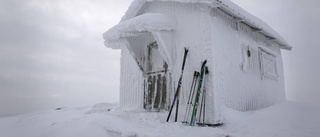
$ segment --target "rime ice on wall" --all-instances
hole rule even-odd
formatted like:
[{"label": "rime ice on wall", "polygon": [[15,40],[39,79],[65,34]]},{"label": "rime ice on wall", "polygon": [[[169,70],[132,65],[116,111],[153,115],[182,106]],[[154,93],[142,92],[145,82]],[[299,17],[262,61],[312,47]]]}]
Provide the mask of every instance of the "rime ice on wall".
[{"label": "rime ice on wall", "polygon": [[[150,4],[148,9],[144,12],[159,12],[169,16],[172,18],[176,19],[178,25],[177,26],[173,36],[173,41],[171,53],[173,58],[173,65],[172,69],[174,90],[176,88],[180,73],[181,73],[181,69],[184,47],[189,48],[189,53],[187,58],[184,73],[183,80],[180,97],[180,114],[179,118],[183,118],[185,112],[190,88],[194,71],[199,71],[201,66],[201,62],[207,59],[208,61],[208,66],[210,66],[212,62],[212,50],[210,47],[210,29],[208,29],[210,26],[210,18],[209,14],[210,8],[203,4],[190,4],[182,3],[174,2],[176,3],[161,2],[157,2],[157,1]],[[208,123],[217,123],[218,120],[212,118],[214,105],[213,101],[214,95],[209,92],[213,91],[212,77],[209,73],[210,76],[208,77],[207,86],[208,95],[206,100],[209,101],[205,104],[207,105],[206,114]]]},{"label": "rime ice on wall", "polygon": [[120,90],[120,106],[123,107],[127,107],[138,108],[138,109],[142,108],[143,98],[143,79],[142,74],[133,58],[132,57],[129,52],[125,47],[121,51],[121,63]]},{"label": "rime ice on wall", "polygon": [[[238,110],[245,111],[254,110],[272,105],[285,100],[283,70],[281,53],[278,45],[270,45],[265,37],[254,32],[247,26],[243,24],[238,24],[224,13],[218,10],[214,10],[211,12],[213,39],[213,48],[215,49],[213,53],[215,60],[214,68],[215,84],[215,91],[218,91],[223,94],[223,97],[227,106]],[[277,79],[261,78],[261,73],[259,51],[259,47],[271,50],[276,56],[277,62],[277,68],[279,76]],[[248,57],[248,49],[249,51],[250,57]],[[219,38],[219,40],[215,39]]]}]

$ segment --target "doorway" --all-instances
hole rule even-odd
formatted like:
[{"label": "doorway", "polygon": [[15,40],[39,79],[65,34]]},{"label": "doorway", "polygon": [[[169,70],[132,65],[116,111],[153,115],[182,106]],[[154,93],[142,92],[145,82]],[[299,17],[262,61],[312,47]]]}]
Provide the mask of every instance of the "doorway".
[{"label": "doorway", "polygon": [[156,42],[152,42],[146,47],[145,52],[145,63],[146,73],[144,85],[145,85],[144,92],[144,109],[148,111],[159,111],[168,109],[168,93],[170,86],[169,87],[170,81],[170,75],[171,75],[168,71],[168,65],[166,61],[165,61],[160,53],[158,44]]}]

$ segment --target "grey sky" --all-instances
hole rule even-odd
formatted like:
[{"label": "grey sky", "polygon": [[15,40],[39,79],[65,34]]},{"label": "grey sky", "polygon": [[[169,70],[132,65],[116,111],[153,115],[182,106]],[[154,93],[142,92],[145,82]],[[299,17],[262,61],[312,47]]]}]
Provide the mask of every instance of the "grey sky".
[{"label": "grey sky", "polygon": [[[119,51],[114,51],[106,48],[103,44],[102,33],[118,22],[128,6],[131,2],[121,1],[97,0],[93,1],[79,0],[27,0],[23,1],[19,0],[0,0],[0,22],[1,26],[0,33],[0,115],[7,115],[20,113],[43,109],[49,109],[62,106],[78,106],[92,104],[103,101],[114,102],[118,102],[119,76]],[[118,4],[122,2],[125,4]]]},{"label": "grey sky", "polygon": [[[0,0],[0,116],[9,115],[59,107],[81,106],[101,102],[117,102],[119,94],[119,66],[120,56],[119,51],[108,50],[103,44],[102,33],[117,24],[128,7],[133,0],[27,0]],[[267,1],[247,0],[231,0],[251,13],[265,21],[282,35],[294,48],[291,52],[284,51],[286,86],[288,99],[319,104],[320,90],[320,84],[318,79],[320,75],[320,57],[319,36],[320,12],[318,8],[320,1],[316,0],[295,1],[289,0],[271,0]]]}]

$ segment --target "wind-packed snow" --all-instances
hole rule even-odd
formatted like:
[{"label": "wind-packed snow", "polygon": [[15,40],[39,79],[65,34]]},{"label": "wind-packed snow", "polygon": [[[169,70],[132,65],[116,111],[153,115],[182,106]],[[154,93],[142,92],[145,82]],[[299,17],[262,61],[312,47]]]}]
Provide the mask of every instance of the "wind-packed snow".
[{"label": "wind-packed snow", "polygon": [[128,20],[121,23],[112,28],[103,34],[103,36],[106,41],[106,43],[116,41],[119,39],[124,37],[134,35],[129,32],[135,32],[133,31],[140,32],[144,32],[149,31],[147,32],[162,31],[170,31],[175,29],[176,25],[175,21],[172,19],[162,14],[158,13],[147,13]]},{"label": "wind-packed snow", "polygon": [[240,112],[228,109],[227,114],[227,120],[224,127],[221,128],[229,131],[228,132],[234,133],[235,136],[246,137],[320,137],[320,118],[319,120],[320,112],[320,108],[306,104],[294,102],[284,102],[284,103],[273,106],[262,110],[250,112]]},{"label": "wind-packed snow", "polygon": [[227,112],[227,121],[223,126],[217,127],[192,127],[184,125],[180,123],[166,123],[165,120],[167,113],[165,112],[156,113],[150,112],[122,110],[115,105],[106,103],[98,104],[91,107],[75,108],[66,108],[59,110],[52,110],[11,117],[0,118],[0,136],[3,137],[227,137],[225,136],[234,137],[318,137],[320,134],[320,120],[318,117],[320,114],[320,109],[315,107],[300,103],[290,102],[286,102],[272,107],[257,111],[249,112],[240,112],[230,109]]}]

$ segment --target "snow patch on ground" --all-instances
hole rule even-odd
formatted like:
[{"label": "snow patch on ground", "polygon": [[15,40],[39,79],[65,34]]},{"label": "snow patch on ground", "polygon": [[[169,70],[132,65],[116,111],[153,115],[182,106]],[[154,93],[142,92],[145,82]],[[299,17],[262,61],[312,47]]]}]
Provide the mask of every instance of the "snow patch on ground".
[{"label": "snow patch on ground", "polygon": [[71,109],[65,108],[58,110],[43,111],[30,114],[11,117],[0,118],[0,137],[89,137],[164,137],[193,137],[197,136],[206,137],[290,137],[318,137],[320,134],[320,119],[317,117],[320,116],[320,109],[315,107],[304,104],[292,102],[286,102],[281,104],[261,110],[252,112],[241,112],[230,109],[227,109],[227,121],[223,126],[217,127],[192,127],[184,125],[180,123],[165,123],[167,112],[159,112],[127,111],[120,108],[117,105],[105,103],[98,104],[91,107],[87,107]]},{"label": "snow patch on ground", "polygon": [[227,120],[224,126],[220,128],[228,131],[236,136],[245,137],[303,137],[318,137],[320,134],[320,118],[319,120],[320,113],[320,109],[316,107],[301,103],[293,102],[286,102],[281,104],[267,108],[262,110],[250,112],[239,112],[234,110],[228,109],[226,115],[227,113]]}]

